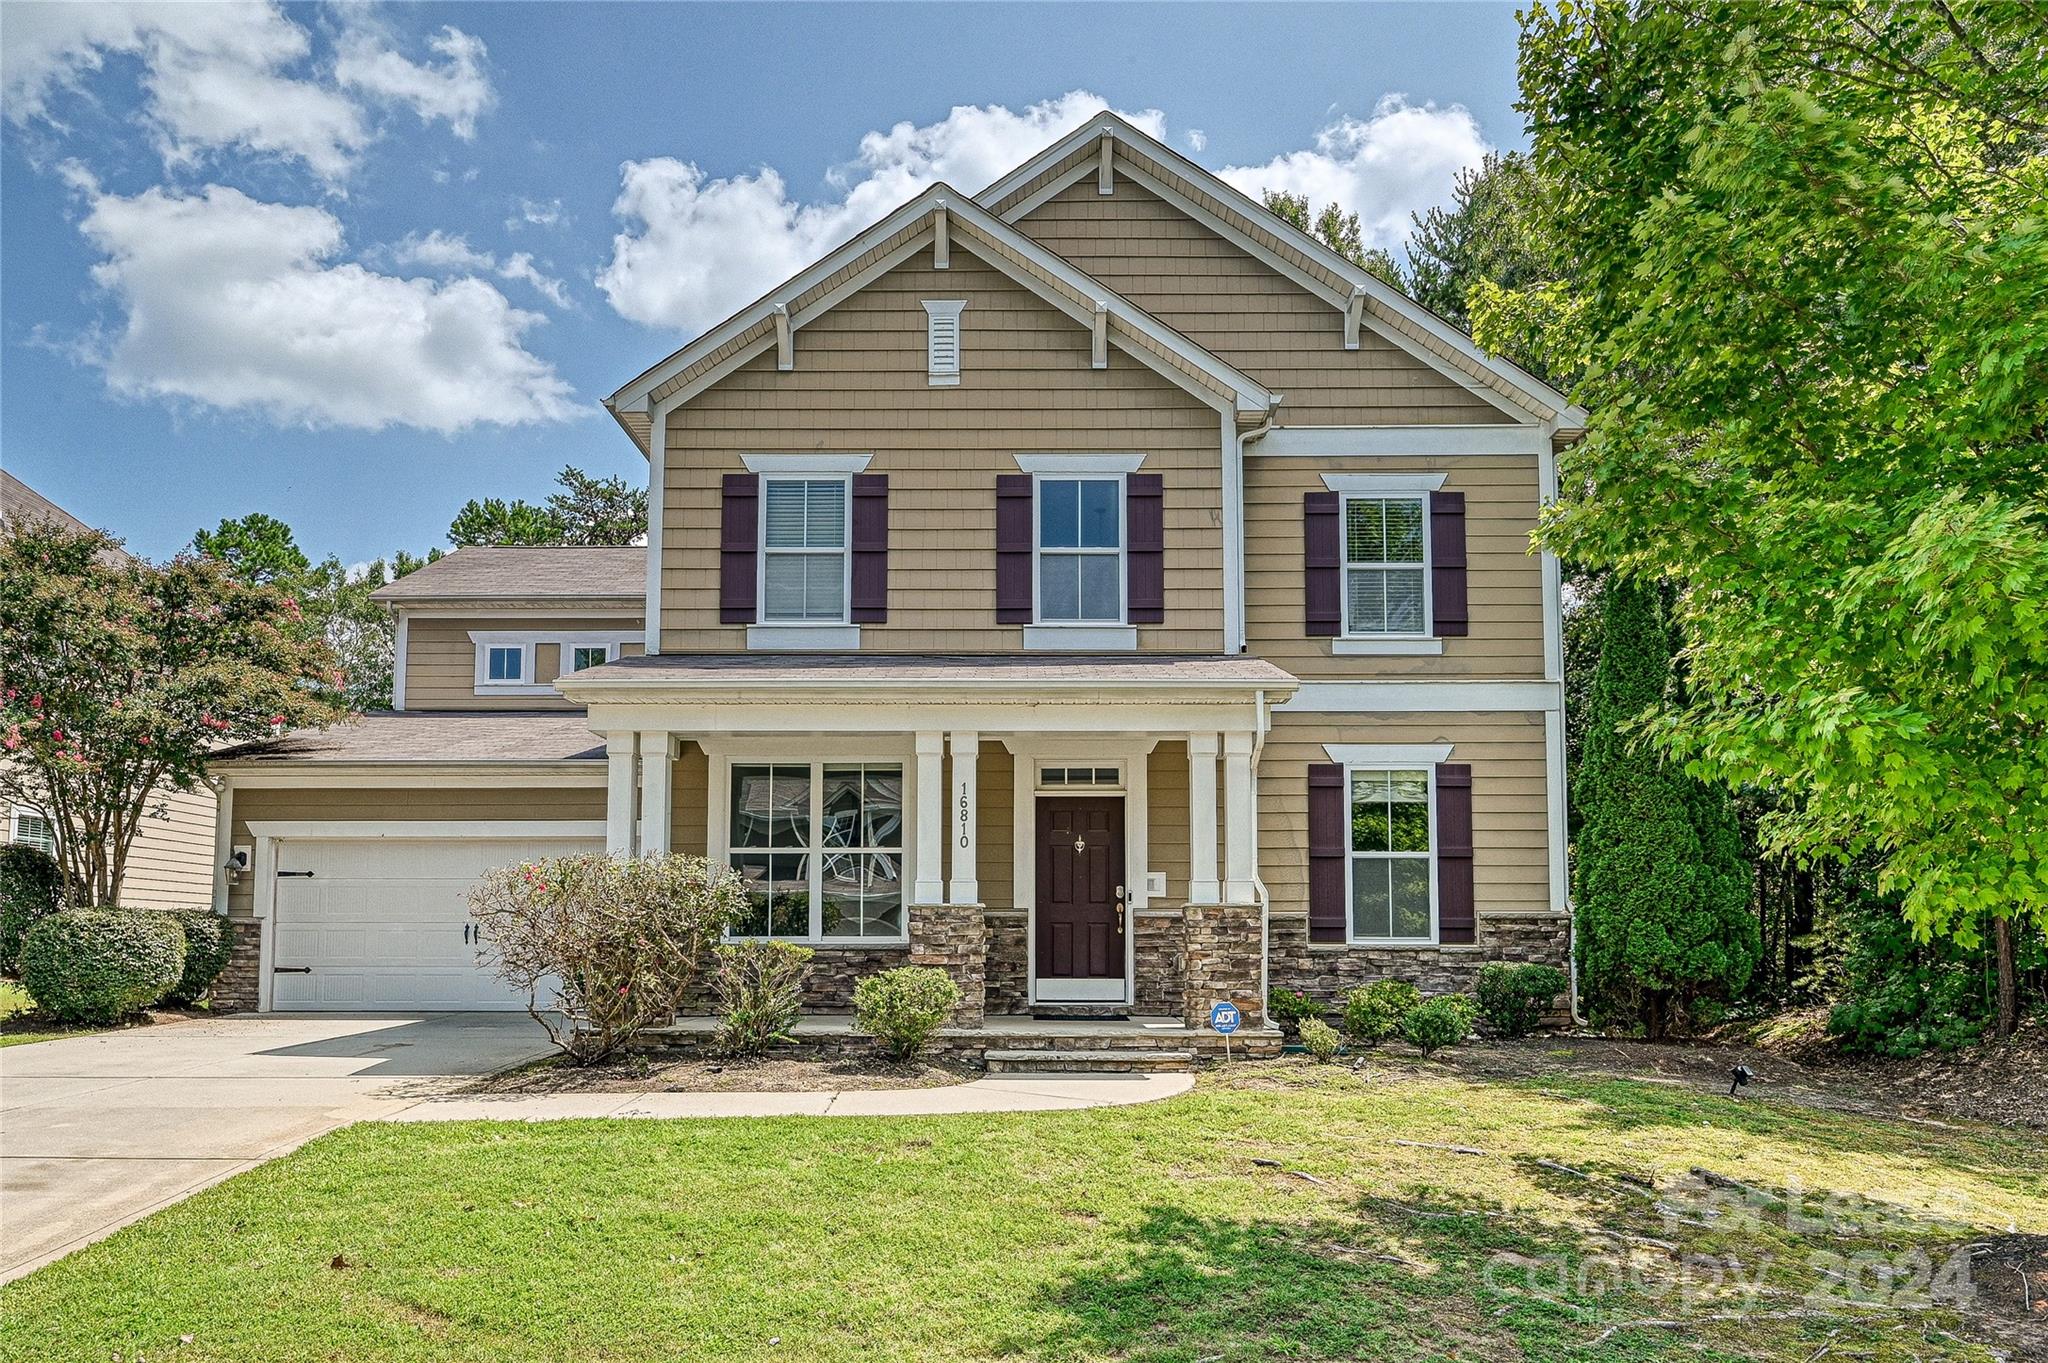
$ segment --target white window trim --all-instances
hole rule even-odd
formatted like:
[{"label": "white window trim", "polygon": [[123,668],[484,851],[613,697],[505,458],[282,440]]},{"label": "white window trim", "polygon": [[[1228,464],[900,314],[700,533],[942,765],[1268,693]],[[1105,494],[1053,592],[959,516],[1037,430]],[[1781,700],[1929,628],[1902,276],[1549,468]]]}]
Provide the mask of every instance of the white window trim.
[{"label": "white window trim", "polygon": [[861,647],[861,625],[824,622],[777,622],[768,624],[754,624],[747,627],[747,648],[751,651],[778,652],[823,652],[856,651]]},{"label": "white window trim", "polygon": [[[1438,856],[1439,848],[1436,773],[1434,763],[1424,766],[1413,760],[1345,762],[1343,791],[1346,835],[1344,905],[1347,946],[1366,948],[1435,948],[1440,946],[1440,914],[1438,876]],[[1351,810],[1353,773],[1360,770],[1420,771],[1426,779],[1429,851],[1425,854],[1405,853],[1360,853],[1351,846]],[[1430,934],[1423,938],[1381,938],[1356,935],[1354,871],[1359,858],[1381,860],[1418,859],[1426,860],[1430,915]],[[1340,744],[1325,747],[1332,755],[1345,749]],[[1441,745],[1448,756],[1448,745]]]},{"label": "white window trim", "polygon": [[[810,861],[810,932],[802,937],[760,937],[723,934],[726,943],[768,939],[822,947],[886,947],[907,945],[912,899],[910,874],[913,863],[915,818],[912,761],[895,754],[815,757],[777,754],[778,743],[720,752],[710,764],[715,793],[710,805],[717,836],[710,842],[716,863],[730,867],[735,850],[778,855],[801,855]],[[822,849],[816,846],[799,849],[734,849],[731,844],[732,771],[735,766],[807,765],[811,769],[809,819],[813,839],[822,821],[823,769],[830,765],[896,766],[901,784],[901,841],[896,851],[901,857],[902,912],[903,932],[894,936],[827,936],[822,934]]]},{"label": "white window trim", "polygon": [[[757,626],[765,626],[775,630],[800,629],[844,629],[850,626],[852,545],[852,494],[850,473],[786,467],[762,476],[757,502],[756,559]],[[838,550],[842,563],[842,611],[838,620],[771,619],[767,617],[768,602],[765,566],[772,552],[800,554],[821,552],[816,550],[773,551],[768,544],[768,485],[777,482],[839,482],[843,489],[842,547]],[[852,647],[858,647],[858,635],[856,630]],[[753,646],[751,629],[748,646]]]},{"label": "white window trim", "polygon": [[[967,300],[923,300],[922,305],[927,314],[927,374],[929,386],[958,386],[964,367],[964,324],[960,321]],[[954,359],[952,369],[942,369],[935,366],[932,350],[933,331],[942,319],[950,322],[954,331]]]},{"label": "white window trim", "polygon": [[1146,458],[1143,453],[1100,453],[1078,454],[1043,453],[1018,453],[1013,456],[1020,471],[1037,475],[1094,475],[1127,474],[1140,471]]},{"label": "white window trim", "polygon": [[[1074,757],[1068,758],[1053,757],[1031,760],[1031,778],[1034,795],[1058,796],[1065,795],[1087,796],[1091,795],[1118,796],[1128,794],[1129,760],[1124,758],[1107,759]],[[1114,769],[1117,778],[1113,785],[1088,784],[1084,785],[1049,784],[1044,781],[1044,770],[1055,767],[1093,770]]]},{"label": "white window trim", "polygon": [[1327,490],[1364,497],[1379,497],[1395,494],[1440,491],[1449,476],[1445,473],[1385,474],[1361,473],[1326,473],[1320,476]]},{"label": "white window trim", "polygon": [[[1434,634],[1432,553],[1433,547],[1428,488],[1373,488],[1369,490],[1335,490],[1339,492],[1339,517],[1342,631],[1333,642],[1333,653],[1442,653],[1442,641]],[[1391,501],[1404,500],[1416,503],[1421,510],[1422,550],[1421,560],[1423,621],[1420,632],[1353,632],[1351,621],[1350,574],[1354,565],[1348,555],[1348,506],[1354,501]],[[1346,475],[1324,475],[1326,481]],[[1412,565],[1405,562],[1390,566],[1407,567]],[[1361,644],[1394,647],[1357,647]],[[1366,479],[1374,475],[1349,475]]]},{"label": "white window trim", "polygon": [[1025,651],[1064,652],[1132,652],[1138,648],[1138,628],[1133,625],[1102,624],[1083,622],[1052,622],[1026,625],[1023,630],[1023,647]]},{"label": "white window trim", "polygon": [[[547,696],[560,694],[553,683],[535,683],[538,647],[544,643],[558,647],[557,677],[574,675],[569,666],[575,648],[605,648],[607,662],[620,658],[623,644],[640,636],[636,630],[568,632],[470,631],[468,635],[475,649],[474,670],[474,690],[477,695]],[[493,681],[488,677],[489,655],[491,648],[519,648],[522,652],[522,678],[519,682]]]},{"label": "white window trim", "polygon": [[[55,822],[39,811],[25,806],[16,806],[11,810],[9,822],[9,844],[25,845],[39,848],[54,857],[57,851]],[[23,838],[21,823],[26,817],[40,821],[47,830],[49,845],[45,848],[40,841]]]},{"label": "white window trim", "polygon": [[864,472],[874,458],[872,453],[827,454],[807,452],[760,452],[741,454],[742,465],[750,472],[767,476],[848,475]]},{"label": "white window trim", "polygon": [[[1135,649],[1135,628],[1128,625],[1128,508],[1125,478],[1121,472],[1039,472],[1033,474],[1032,526],[1033,548],[1033,624],[1027,628],[1027,648],[1033,647],[1032,638],[1049,651],[1058,649],[1097,648]],[[1115,549],[1117,608],[1115,618],[1072,620],[1044,620],[1041,614],[1045,599],[1042,580],[1043,485],[1049,481],[1094,481],[1114,483],[1116,490],[1117,544]],[[1110,551],[1055,549],[1053,553],[1074,556],[1106,557]],[[1082,641],[1082,632],[1104,632],[1098,641]],[[1131,642],[1122,642],[1127,631]]]}]

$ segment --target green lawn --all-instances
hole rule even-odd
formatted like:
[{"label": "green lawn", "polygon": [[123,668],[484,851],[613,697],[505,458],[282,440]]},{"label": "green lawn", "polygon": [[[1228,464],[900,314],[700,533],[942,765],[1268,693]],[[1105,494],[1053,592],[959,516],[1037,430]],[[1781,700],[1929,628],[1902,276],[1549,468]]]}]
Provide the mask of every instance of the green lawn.
[{"label": "green lawn", "polygon": [[[1839,1273],[1879,1289],[1872,1260],[1905,1263],[1983,1231],[2048,1230],[2048,1186],[2033,1138],[2021,1132],[1901,1125],[1643,1083],[1585,1079],[1519,1085],[1247,1065],[1170,1103],[1083,1112],[987,1117],[355,1126],[217,1187],[0,1291],[0,1360],[683,1359],[874,1360],[1033,1358],[1232,1363],[1271,1359],[1555,1359],[1738,1358],[1989,1359],[1989,1352],[1942,1332],[1970,1329],[1949,1310],[1868,1309],[1829,1301]],[[1783,1208],[1710,1217],[1672,1186],[1696,1165],[1760,1186],[1799,1185],[1809,1208],[1836,1194],[1831,1226],[1793,1230]],[[1731,1273],[1760,1286],[1747,1320],[1713,1320],[1742,1306]],[[1392,1143],[1395,1138],[1484,1148],[1473,1156]],[[1620,1328],[1624,1321],[1698,1319],[1693,1329]],[[1664,1192],[1640,1190],[1619,1175],[1654,1178]],[[1712,1229],[1664,1216],[1658,1200]]]},{"label": "green lawn", "polygon": [[0,1047],[4,1047],[45,1040],[74,1033],[54,1027],[46,1030],[8,1030],[8,1024],[23,1025],[15,1022],[18,1017],[33,1010],[34,1004],[27,992],[18,983],[0,978]]}]

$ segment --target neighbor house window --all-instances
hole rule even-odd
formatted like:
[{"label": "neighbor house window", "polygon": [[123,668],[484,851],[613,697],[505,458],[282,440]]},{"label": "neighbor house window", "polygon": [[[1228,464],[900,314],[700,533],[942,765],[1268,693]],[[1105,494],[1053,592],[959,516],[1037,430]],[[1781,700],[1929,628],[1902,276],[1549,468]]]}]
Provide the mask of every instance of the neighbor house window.
[{"label": "neighbor house window", "polygon": [[15,810],[12,815],[11,839],[13,843],[32,847],[53,856],[57,853],[53,824],[41,814],[26,810]]},{"label": "neighbor house window", "polygon": [[903,874],[904,850],[903,768],[895,763],[797,763],[733,765],[731,772],[728,862],[747,884],[748,912],[732,929],[731,936],[827,940],[856,939],[901,940],[905,934]]},{"label": "neighbor house window", "polygon": [[572,649],[570,671],[580,671],[602,665],[609,660],[612,650],[604,646],[577,646]]},{"label": "neighbor house window", "polygon": [[1121,623],[1123,618],[1122,487],[1121,478],[1041,478],[1036,487],[1038,510],[1038,619],[1044,623]]},{"label": "neighbor house window", "polygon": [[1351,842],[1350,869],[1351,937],[1354,942],[1427,942],[1435,939],[1432,862],[1433,835],[1428,769],[1353,769],[1349,773]]},{"label": "neighbor house window", "polygon": [[516,646],[491,646],[488,651],[486,677],[489,682],[508,683],[517,683],[524,680],[524,648]]},{"label": "neighbor house window", "polygon": [[844,623],[847,617],[849,514],[847,481],[840,478],[771,478],[763,481],[762,621],[786,623]]},{"label": "neighbor house window", "polygon": [[1345,634],[1350,635],[1422,635],[1427,631],[1425,517],[1423,500],[1418,497],[1347,497],[1344,502],[1345,590]]}]

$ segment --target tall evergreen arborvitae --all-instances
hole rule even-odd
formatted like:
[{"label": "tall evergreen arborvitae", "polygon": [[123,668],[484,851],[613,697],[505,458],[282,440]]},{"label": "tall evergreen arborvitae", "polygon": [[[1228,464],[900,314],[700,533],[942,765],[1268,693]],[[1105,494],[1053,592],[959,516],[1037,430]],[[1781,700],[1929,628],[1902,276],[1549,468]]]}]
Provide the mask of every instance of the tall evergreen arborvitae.
[{"label": "tall evergreen arborvitae", "polygon": [[1572,794],[1580,821],[1574,870],[1579,962],[1595,1018],[1613,1022],[1640,1021],[1650,1036],[1663,1036],[1703,998],[1727,998],[1746,983],[1758,953],[1756,925],[1748,912],[1749,870],[1725,791],[1694,780],[1628,729],[1630,722],[1664,700],[1673,669],[1670,640],[1654,587],[1617,577],[1602,592],[1601,654],[1594,676],[1581,765]]}]

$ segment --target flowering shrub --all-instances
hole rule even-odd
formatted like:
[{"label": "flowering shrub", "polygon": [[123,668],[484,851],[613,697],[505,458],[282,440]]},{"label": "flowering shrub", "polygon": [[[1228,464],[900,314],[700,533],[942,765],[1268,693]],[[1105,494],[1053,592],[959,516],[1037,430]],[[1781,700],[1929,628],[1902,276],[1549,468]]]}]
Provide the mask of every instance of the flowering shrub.
[{"label": "flowering shrub", "polygon": [[1302,991],[1276,987],[1269,991],[1267,1010],[1269,1018],[1287,1034],[1296,1034],[1303,1020],[1320,1017],[1320,1006]]},{"label": "flowering shrub", "polygon": [[810,948],[779,941],[752,940],[716,948],[712,982],[723,1015],[715,1037],[715,1046],[723,1055],[760,1055],[776,1042],[789,1040],[800,1016],[804,987],[814,953]]},{"label": "flowering shrub", "polygon": [[599,852],[528,862],[487,872],[469,894],[470,913],[477,923],[487,959],[499,976],[526,994],[529,1012],[546,1028],[553,1042],[578,1064],[593,1064],[611,1055],[638,1031],[670,1021],[686,996],[709,949],[745,908],[744,884],[735,872],[697,857],[679,854],[620,860]]},{"label": "flowering shrub", "polygon": [[913,1059],[924,1049],[932,1035],[944,1024],[962,997],[956,983],[944,970],[935,967],[906,966],[887,969],[858,982],[854,994],[856,1028],[881,1040],[897,1062]]},{"label": "flowering shrub", "polygon": [[1397,1033],[1405,1016],[1420,1003],[1420,992],[1412,984],[1397,980],[1380,980],[1351,990],[1345,995],[1343,1011],[1343,1032],[1351,1040],[1362,1045],[1373,1045]]},{"label": "flowering shrub", "polygon": [[20,955],[21,981],[39,1008],[62,1022],[107,1023],[126,1017],[160,1000],[179,979],[185,962],[184,934],[172,916],[152,910],[92,909],[59,912],[42,919],[26,936]]},{"label": "flowering shrub", "polygon": [[232,926],[226,917],[210,909],[194,908],[162,911],[178,924],[184,936],[185,954],[182,974],[166,995],[167,1001],[183,1004],[195,1004],[205,999],[230,959],[233,942]]}]

